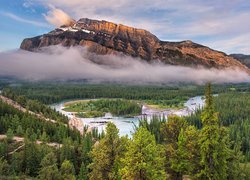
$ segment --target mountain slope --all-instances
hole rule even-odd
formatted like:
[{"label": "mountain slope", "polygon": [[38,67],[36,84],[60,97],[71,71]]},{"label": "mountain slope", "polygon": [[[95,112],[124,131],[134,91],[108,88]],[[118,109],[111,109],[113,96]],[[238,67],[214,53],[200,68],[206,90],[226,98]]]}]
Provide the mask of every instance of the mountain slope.
[{"label": "mountain slope", "polygon": [[250,55],[238,54],[230,54],[230,56],[238,60],[243,64],[247,66],[249,69],[250,67]]},{"label": "mountain slope", "polygon": [[43,47],[60,44],[64,46],[87,46],[89,51],[102,55],[107,54],[124,54],[141,58],[150,62],[157,61],[159,60],[167,64],[190,66],[202,66],[210,68],[213,67],[221,69],[222,68],[237,68],[249,71],[249,69],[238,61],[222,52],[216,51],[202,45],[197,44],[190,41],[174,42],[168,42],[159,40],[156,36],[145,30],[135,28],[113,23],[112,22],[92,20],[85,18],[78,20],[73,26],[62,26],[45,35],[24,39],[20,48],[29,51],[36,51]]}]

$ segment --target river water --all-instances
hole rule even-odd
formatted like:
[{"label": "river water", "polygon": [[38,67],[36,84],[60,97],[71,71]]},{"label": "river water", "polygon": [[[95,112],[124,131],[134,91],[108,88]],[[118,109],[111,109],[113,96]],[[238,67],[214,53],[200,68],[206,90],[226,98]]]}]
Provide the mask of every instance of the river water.
[{"label": "river water", "polygon": [[[105,130],[106,124],[105,122],[109,121],[114,123],[117,127],[119,131],[120,136],[127,135],[131,138],[131,133],[133,133],[135,126],[138,126],[139,122],[139,121],[142,117],[143,116],[139,116],[137,117],[132,118],[116,117],[112,117],[112,119],[108,119],[104,117],[92,118],[79,118],[83,121],[84,125],[88,125],[88,126],[93,128],[97,128],[100,133],[104,130]],[[153,109],[145,105],[143,105],[142,110],[142,114],[147,117],[148,121],[149,120],[151,119],[153,115],[160,116],[162,117],[165,116],[166,120],[169,115],[186,116],[190,114],[196,110],[203,107],[204,105],[204,100],[202,96],[191,97],[188,101],[187,100],[184,104],[184,108],[182,109],[169,109],[161,110]],[[74,117],[72,113],[63,111],[64,107],[64,103],[71,101],[71,100],[67,101],[62,101],[62,102],[51,105],[52,108],[56,109],[56,111],[60,112],[70,118]]]}]

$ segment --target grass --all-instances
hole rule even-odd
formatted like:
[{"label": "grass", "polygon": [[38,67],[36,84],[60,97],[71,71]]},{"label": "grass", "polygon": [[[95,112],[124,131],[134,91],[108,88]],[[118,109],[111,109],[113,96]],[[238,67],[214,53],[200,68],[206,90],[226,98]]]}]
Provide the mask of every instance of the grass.
[{"label": "grass", "polygon": [[82,118],[91,118],[102,117],[106,114],[104,112],[94,111],[90,111],[86,112],[83,112],[85,113],[80,112],[76,114],[77,117]]}]

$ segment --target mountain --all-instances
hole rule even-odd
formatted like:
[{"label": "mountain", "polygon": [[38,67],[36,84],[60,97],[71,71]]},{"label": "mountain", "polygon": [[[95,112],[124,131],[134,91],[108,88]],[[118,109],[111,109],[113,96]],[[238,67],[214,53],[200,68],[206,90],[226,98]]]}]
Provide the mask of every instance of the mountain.
[{"label": "mountain", "polygon": [[250,70],[238,61],[222,52],[216,51],[202,45],[194,43],[191,41],[173,42],[161,41],[156,36],[145,30],[130,27],[120,24],[116,24],[111,22],[94,20],[83,18],[69,26],[63,26],[43,35],[31,38],[24,39],[20,48],[29,51],[36,51],[43,47],[60,44],[64,46],[87,46],[89,51],[95,53],[103,55],[108,54],[124,54],[143,59],[150,62],[159,61],[169,64],[175,65],[194,66],[202,66],[210,68],[214,67],[219,69],[226,68],[239,68],[248,71]]},{"label": "mountain", "polygon": [[230,56],[238,60],[243,64],[247,66],[249,69],[250,67],[250,55],[238,54],[230,54]]}]

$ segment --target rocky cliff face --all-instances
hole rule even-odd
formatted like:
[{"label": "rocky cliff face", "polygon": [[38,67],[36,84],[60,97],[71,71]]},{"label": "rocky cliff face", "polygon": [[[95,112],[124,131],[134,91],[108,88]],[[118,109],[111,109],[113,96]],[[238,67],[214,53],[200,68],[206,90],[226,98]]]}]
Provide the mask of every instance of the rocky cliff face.
[{"label": "rocky cliff face", "polygon": [[29,51],[36,51],[43,47],[60,44],[64,46],[87,46],[89,51],[99,54],[126,54],[134,57],[138,57],[150,62],[155,61],[161,61],[167,64],[190,66],[200,66],[220,68],[225,68],[230,67],[243,69],[249,72],[249,69],[238,61],[222,52],[216,51],[204,46],[189,41],[175,42],[167,42],[159,40],[156,36],[147,31],[105,21],[100,21],[83,18],[78,21],[74,24],[70,26],[63,26],[54,30],[47,34],[31,38],[24,39],[20,48]]}]

